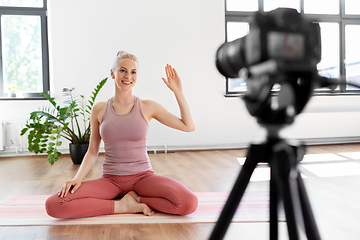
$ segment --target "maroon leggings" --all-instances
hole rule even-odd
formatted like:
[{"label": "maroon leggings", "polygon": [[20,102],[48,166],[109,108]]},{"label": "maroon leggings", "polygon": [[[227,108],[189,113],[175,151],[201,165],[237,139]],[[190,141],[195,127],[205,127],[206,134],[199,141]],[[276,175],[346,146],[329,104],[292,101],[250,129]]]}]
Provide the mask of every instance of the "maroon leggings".
[{"label": "maroon leggings", "polygon": [[123,176],[111,175],[104,174],[101,178],[83,182],[81,185],[73,194],[69,193],[66,197],[60,198],[57,193],[49,197],[46,201],[45,205],[48,215],[57,218],[79,218],[97,216],[101,215],[114,214],[114,200],[123,197],[128,191],[134,190],[140,197],[140,203],[145,203],[153,210],[165,213],[181,215],[187,215],[195,211],[198,204],[198,200],[195,194],[190,191],[186,186],[175,180],[167,177],[155,175],[152,171],[148,171],[139,174]]}]

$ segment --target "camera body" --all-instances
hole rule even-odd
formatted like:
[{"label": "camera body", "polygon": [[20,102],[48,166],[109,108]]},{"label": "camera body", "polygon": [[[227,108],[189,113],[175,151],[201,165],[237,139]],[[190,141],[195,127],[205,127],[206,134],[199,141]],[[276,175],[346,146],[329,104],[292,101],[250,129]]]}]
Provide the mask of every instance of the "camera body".
[{"label": "camera body", "polygon": [[320,62],[321,56],[321,40],[319,24],[308,21],[294,9],[286,8],[279,8],[266,13],[260,12],[255,13],[250,24],[250,31],[246,36],[224,44],[218,49],[216,56],[216,65],[220,73],[226,77],[233,78],[238,78],[240,69],[249,67],[271,59],[275,60],[284,61],[289,65],[296,67],[299,62],[302,67],[307,64],[313,66]]},{"label": "camera body", "polygon": [[[257,118],[259,123],[267,125],[282,125],[291,124],[294,120],[295,116],[301,112],[312,95],[314,89],[319,80],[317,66],[321,58],[321,44],[320,25],[307,20],[294,9],[286,8],[279,8],[266,13],[256,12],[250,24],[250,31],[246,36],[223,44],[218,50],[216,56],[216,66],[221,74],[229,78],[238,78],[240,74],[247,81],[247,90],[244,96],[244,100],[249,113]],[[275,85],[280,86],[280,90],[273,97],[272,90]]]}]

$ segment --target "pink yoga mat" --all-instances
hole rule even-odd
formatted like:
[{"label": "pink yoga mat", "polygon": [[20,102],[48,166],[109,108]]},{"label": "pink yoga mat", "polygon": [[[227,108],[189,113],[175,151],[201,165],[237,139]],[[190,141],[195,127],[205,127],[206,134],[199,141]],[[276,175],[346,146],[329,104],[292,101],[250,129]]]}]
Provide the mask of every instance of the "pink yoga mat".
[{"label": "pink yoga mat", "polygon": [[[226,201],[229,193],[219,192],[196,192],[199,199],[199,205],[197,210],[192,214],[185,216],[179,216],[160,213],[156,213],[150,217],[145,216],[142,214],[119,214],[77,219],[57,219],[50,217],[46,214],[44,204],[49,195],[14,195],[1,201],[0,204],[0,226],[15,226],[54,225],[71,225],[94,224],[125,224],[148,223],[213,223],[217,221],[219,216]],[[265,191],[257,192],[245,192],[239,207],[235,215],[232,220],[234,222],[269,222],[269,192]]]}]

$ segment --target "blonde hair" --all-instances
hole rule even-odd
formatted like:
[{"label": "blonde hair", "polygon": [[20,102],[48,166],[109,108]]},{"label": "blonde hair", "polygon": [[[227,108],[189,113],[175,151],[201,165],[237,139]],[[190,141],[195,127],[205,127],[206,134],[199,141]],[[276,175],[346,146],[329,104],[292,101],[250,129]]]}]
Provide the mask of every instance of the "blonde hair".
[{"label": "blonde hair", "polygon": [[130,59],[134,60],[137,64],[139,64],[138,61],[137,57],[133,54],[129,53],[125,51],[118,51],[118,52],[114,61],[113,66],[113,71],[116,67],[118,62],[122,59]]}]

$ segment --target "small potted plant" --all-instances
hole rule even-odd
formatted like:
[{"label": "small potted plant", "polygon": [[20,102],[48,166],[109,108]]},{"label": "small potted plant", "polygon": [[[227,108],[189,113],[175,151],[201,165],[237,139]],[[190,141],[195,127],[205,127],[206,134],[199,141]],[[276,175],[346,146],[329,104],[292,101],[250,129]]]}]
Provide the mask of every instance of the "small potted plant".
[{"label": "small potted plant", "polygon": [[16,84],[10,84],[8,88],[9,93],[10,91],[10,96],[12,97],[16,97],[17,87],[16,89]]},{"label": "small potted plant", "polygon": [[22,130],[20,135],[24,135],[28,130],[28,150],[36,154],[46,152],[48,155],[48,161],[52,166],[61,154],[58,150],[58,147],[62,145],[61,137],[68,140],[70,143],[69,145],[71,158],[74,164],[80,164],[88,148],[90,137],[90,113],[95,102],[95,100],[99,92],[106,82],[108,78],[105,78],[95,87],[90,100],[85,105],[85,99],[83,95],[77,96],[74,95],[74,88],[64,88],[63,92],[67,97],[67,101],[63,102],[68,106],[60,107],[49,95],[42,93],[42,94],[52,105],[48,107],[44,107],[41,109],[30,113],[30,118],[27,120],[26,125]]}]

